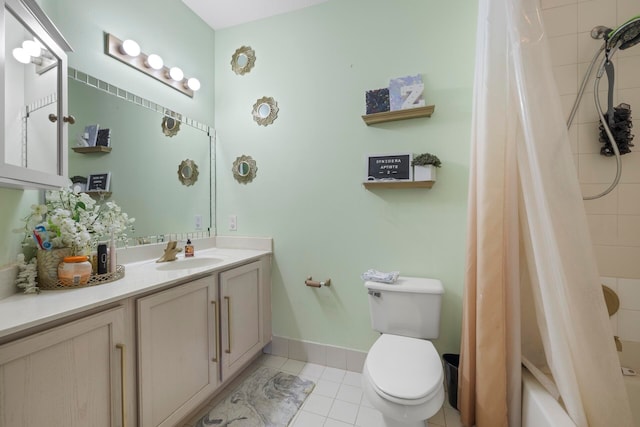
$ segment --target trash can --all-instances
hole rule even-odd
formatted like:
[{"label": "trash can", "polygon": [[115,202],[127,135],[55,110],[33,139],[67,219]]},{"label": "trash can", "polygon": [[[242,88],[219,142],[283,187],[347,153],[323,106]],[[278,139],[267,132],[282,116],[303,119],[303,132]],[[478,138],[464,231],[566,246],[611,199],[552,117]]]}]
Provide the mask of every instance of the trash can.
[{"label": "trash can", "polygon": [[449,404],[457,410],[458,380],[459,354],[443,354],[444,367],[445,379],[447,387]]}]

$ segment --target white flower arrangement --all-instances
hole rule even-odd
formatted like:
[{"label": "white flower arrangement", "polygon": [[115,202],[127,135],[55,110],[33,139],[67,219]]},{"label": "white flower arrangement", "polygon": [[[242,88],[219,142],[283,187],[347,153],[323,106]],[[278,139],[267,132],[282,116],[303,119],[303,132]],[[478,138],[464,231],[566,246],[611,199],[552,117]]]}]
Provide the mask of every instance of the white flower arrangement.
[{"label": "white flower arrangement", "polygon": [[37,233],[41,239],[50,243],[52,248],[59,248],[70,247],[75,255],[88,254],[96,246],[99,239],[109,237],[126,242],[127,236],[126,232],[133,229],[134,218],[130,218],[116,203],[110,202],[100,205],[86,193],[76,193],[66,188],[59,190],[46,192],[44,205],[31,205],[32,212],[24,219],[25,227],[16,231],[25,232],[25,245],[41,244],[30,237],[34,236],[34,230],[41,230]]},{"label": "white flower arrangement", "polygon": [[23,289],[24,293],[39,293],[39,289],[36,282],[37,272],[36,260],[35,256],[29,263],[25,262],[25,257],[22,253],[17,256],[17,265],[19,272],[15,282],[19,288]]}]

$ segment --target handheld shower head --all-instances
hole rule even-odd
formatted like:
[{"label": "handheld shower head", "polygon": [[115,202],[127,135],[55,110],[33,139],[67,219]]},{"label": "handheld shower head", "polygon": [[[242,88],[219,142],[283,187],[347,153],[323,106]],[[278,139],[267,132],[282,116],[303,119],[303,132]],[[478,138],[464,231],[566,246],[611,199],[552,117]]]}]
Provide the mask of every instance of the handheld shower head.
[{"label": "handheld shower head", "polygon": [[640,16],[636,16],[608,33],[605,38],[608,48],[613,48],[619,44],[618,49],[623,50],[633,46],[640,42]]},{"label": "handheld shower head", "polygon": [[605,26],[597,26],[592,29],[590,34],[593,39],[602,39],[608,34],[613,31],[612,29]]}]

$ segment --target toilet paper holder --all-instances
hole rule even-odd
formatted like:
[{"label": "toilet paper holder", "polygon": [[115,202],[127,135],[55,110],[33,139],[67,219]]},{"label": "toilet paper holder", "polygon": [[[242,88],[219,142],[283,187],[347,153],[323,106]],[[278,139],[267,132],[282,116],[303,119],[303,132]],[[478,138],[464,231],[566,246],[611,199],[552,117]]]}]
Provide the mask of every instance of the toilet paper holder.
[{"label": "toilet paper holder", "polygon": [[327,286],[327,287],[331,285],[331,279],[327,279],[324,281],[314,281],[310,275],[304,282],[306,286],[312,287],[319,288],[323,286]]}]

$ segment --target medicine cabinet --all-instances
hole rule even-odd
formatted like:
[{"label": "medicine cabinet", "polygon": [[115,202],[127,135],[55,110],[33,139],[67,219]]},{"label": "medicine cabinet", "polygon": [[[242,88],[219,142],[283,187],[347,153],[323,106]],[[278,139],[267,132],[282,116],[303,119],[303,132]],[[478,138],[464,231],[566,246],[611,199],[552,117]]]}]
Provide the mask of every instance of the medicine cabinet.
[{"label": "medicine cabinet", "polygon": [[4,0],[0,18],[0,33],[3,39],[0,69],[1,92],[2,96],[0,119],[0,187],[55,189],[69,185],[67,166],[67,126],[75,121],[67,112],[67,60],[66,53],[72,49],[53,24],[34,0]]}]

